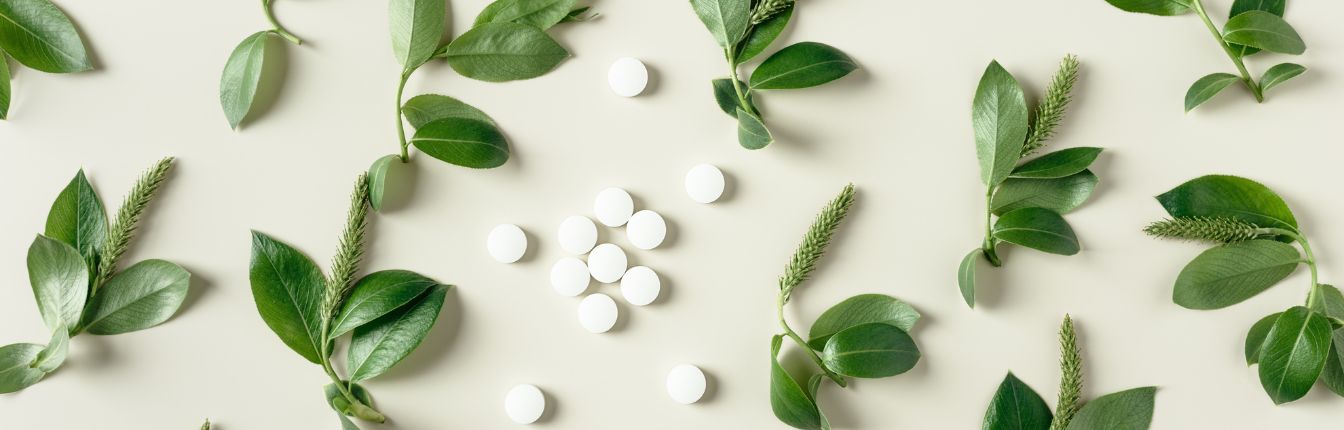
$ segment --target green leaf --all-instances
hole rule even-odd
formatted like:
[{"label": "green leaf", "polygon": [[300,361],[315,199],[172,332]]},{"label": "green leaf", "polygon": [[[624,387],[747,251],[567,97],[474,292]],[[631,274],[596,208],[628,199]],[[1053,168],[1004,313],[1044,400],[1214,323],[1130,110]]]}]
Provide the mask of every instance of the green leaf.
[{"label": "green leaf", "polygon": [[1227,217],[1236,218],[1261,227],[1271,227],[1297,230],[1297,222],[1288,206],[1278,195],[1260,183],[1242,177],[1219,175],[1209,175],[1194,179],[1156,197],[1159,202],[1173,218],[1196,217]]},{"label": "green leaf", "polygon": [[75,325],[80,320],[80,316],[86,302],[89,286],[89,270],[80,254],[72,246],[39,234],[30,246],[27,257],[27,265],[30,281],[42,319],[48,328],[53,331]]},{"label": "green leaf", "polygon": [[1306,71],[1306,67],[1293,63],[1283,63],[1274,66],[1267,70],[1261,78],[1260,83],[1262,90],[1266,91],[1299,75]]},{"label": "green leaf", "polygon": [[989,64],[980,81],[975,94],[972,113],[978,159],[980,164],[982,182],[991,187],[999,184],[1009,175],[1020,156],[1028,131],[1027,107],[1022,89],[1014,77],[994,61]]},{"label": "green leaf", "polygon": [[231,128],[236,129],[249,112],[254,101],[264,68],[265,55],[270,31],[260,31],[246,38],[234,49],[225,65],[220,82],[219,96],[221,105]]},{"label": "green leaf", "polygon": [[1198,106],[1204,103],[1232,84],[1240,80],[1238,76],[1226,73],[1214,73],[1203,77],[1196,81],[1187,91],[1184,101],[1184,106],[1185,112],[1189,112]]},{"label": "green leaf", "polygon": [[1093,192],[1099,180],[1091,171],[1085,170],[1068,177],[1048,179],[1033,179],[1011,178],[1004,181],[996,190],[991,200],[990,207],[993,213],[1000,215],[1019,209],[1030,207],[1046,208],[1061,214],[1069,213],[1086,202]]},{"label": "green leaf", "polygon": [[800,42],[784,48],[770,56],[757,67],[750,77],[751,88],[764,90],[777,89],[797,89],[813,87],[830,82],[845,76],[859,67],[846,53],[831,46],[815,42]]},{"label": "green leaf", "polygon": [[[753,97],[749,89],[746,89],[745,97],[750,108],[741,106],[738,100],[736,90],[729,78],[721,78],[712,81],[715,99],[720,108],[727,114],[735,118],[737,117],[737,110],[740,108],[747,111],[754,109],[754,102]],[[739,84],[745,89],[747,85],[739,80]]]},{"label": "green leaf", "polygon": [[958,269],[958,281],[959,289],[963,298],[969,307],[974,308],[975,304],[976,284],[976,273],[978,261],[978,257],[983,254],[983,250],[978,248],[971,251],[961,262]]},{"label": "green leaf", "polygon": [[559,23],[566,23],[585,22],[593,19],[600,15],[597,13],[587,14],[592,8],[588,6],[576,8],[568,12],[566,16]]},{"label": "green leaf", "polygon": [[445,18],[446,8],[444,0],[390,0],[389,5],[390,27],[394,54],[404,69],[411,70],[428,61],[437,49],[445,31]]},{"label": "green leaf", "polygon": [[824,365],[834,373],[859,378],[884,378],[907,372],[915,366],[920,357],[919,349],[907,332],[896,326],[885,322],[875,322],[853,326],[831,336],[826,343],[821,355]]},{"label": "green leaf", "polygon": [[30,366],[44,373],[51,373],[61,366],[67,357],[68,351],[69,337],[68,330],[63,329],[53,330],[52,336],[47,346],[42,349],[33,360]]},{"label": "green leaf", "polygon": [[462,118],[471,119],[495,125],[494,120],[478,109],[468,104],[448,96],[433,94],[426,94],[413,97],[402,106],[402,113],[413,127],[418,129],[435,120],[446,118]]},{"label": "green leaf", "polygon": [[1061,178],[1077,174],[1087,169],[1099,156],[1103,149],[1094,147],[1077,147],[1051,152],[1019,165],[1010,173],[1009,178],[1020,178],[1043,179]]},{"label": "green leaf", "polygon": [[348,367],[351,373],[351,381],[361,381],[375,377],[387,371],[417,348],[433,326],[443,305],[448,287],[443,285],[435,285],[422,295],[406,305],[371,322],[355,328],[348,354]]},{"label": "green leaf", "polygon": [[1107,0],[1108,3],[1118,8],[1129,12],[1142,13],[1164,16],[1171,16],[1180,15],[1188,12],[1192,9],[1188,0]]},{"label": "green leaf", "polygon": [[1258,363],[1260,359],[1263,344],[1270,330],[1276,321],[1282,314],[1281,312],[1266,316],[1255,323],[1248,332],[1244,347],[1245,358],[1248,366]]},{"label": "green leaf", "polygon": [[761,149],[773,143],[773,137],[760,118],[740,108],[737,109],[738,127],[738,135],[739,143],[742,147],[752,150]]},{"label": "green leaf", "polygon": [[1224,26],[1224,40],[1230,43],[1244,45],[1272,52],[1296,55],[1302,54],[1306,50],[1306,45],[1295,30],[1285,21],[1280,17],[1268,12],[1257,10],[1252,10],[1231,18]]},{"label": "green leaf", "polygon": [[745,63],[763,52],[769,45],[773,43],[788,25],[794,10],[794,5],[790,4],[765,21],[750,28],[746,37],[740,44],[736,57],[737,64]]},{"label": "green leaf", "polygon": [[85,71],[93,69],[82,40],[70,19],[48,0],[0,0],[0,49],[26,67],[49,73],[68,73]]},{"label": "green leaf", "polygon": [[[98,255],[107,236],[107,220],[103,204],[82,170],[77,174],[61,192],[51,206],[47,219],[44,233],[47,237],[58,240],[76,249],[90,269],[96,267]],[[76,321],[67,321],[73,325]]]},{"label": "green leaf", "polygon": [[1155,400],[1156,387],[1141,387],[1104,395],[1084,404],[1071,421],[1067,429],[1072,430],[1094,430],[1098,429],[1115,430],[1148,430],[1151,424]]},{"label": "green leaf", "polygon": [[[1321,382],[1337,395],[1344,396],[1344,331],[1337,328],[1332,331],[1332,339],[1325,366],[1321,376]],[[1341,294],[1340,290],[1332,286],[1322,284],[1321,289],[1321,301],[1326,316],[1333,318],[1339,318],[1344,317],[1344,294]]]},{"label": "green leaf", "polygon": [[1263,388],[1276,405],[1299,399],[1305,395],[1322,373],[1331,344],[1331,327],[1325,316],[1301,306],[1296,306],[1286,311],[1276,320],[1265,341],[1259,366],[1259,375]]},{"label": "green leaf", "polygon": [[1246,300],[1264,291],[1292,273],[1302,259],[1296,248],[1278,241],[1260,239],[1235,243],[1216,247],[1206,250],[1185,266],[1176,280],[1173,296],[1174,303],[1190,309],[1203,310],[1223,308]]},{"label": "green leaf", "polygon": [[772,338],[771,353],[771,369],[770,398],[772,410],[777,419],[786,424],[795,428],[806,430],[820,430],[824,428],[822,415],[811,395],[780,365],[777,358],[782,344],[783,336],[777,335]]},{"label": "green leaf", "polygon": [[33,362],[45,348],[41,345],[28,343],[9,344],[0,348],[0,394],[16,392],[34,384],[41,380],[46,373],[32,366]]},{"label": "green leaf", "polygon": [[1079,243],[1072,229],[1059,214],[1049,209],[1028,207],[1006,213],[999,217],[992,230],[993,237],[1003,241],[1050,253],[1064,255],[1073,255],[1080,251]]},{"label": "green leaf", "polygon": [[387,270],[370,274],[356,282],[340,313],[332,323],[330,337],[335,338],[401,308],[412,301],[424,295],[426,291],[439,284],[435,281],[417,273],[403,270]]},{"label": "green leaf", "polygon": [[578,0],[498,0],[486,6],[475,20],[474,26],[478,26],[493,22],[509,22],[533,26],[545,31],[566,18]]},{"label": "green leaf", "polygon": [[0,120],[8,119],[8,111],[10,107],[11,99],[11,78],[9,68],[7,55],[0,49]]},{"label": "green leaf", "polygon": [[436,159],[456,165],[470,168],[483,169],[499,167],[508,160],[510,153],[507,140],[497,128],[489,123],[465,118],[445,118],[431,122],[416,130],[410,143],[426,154]]},{"label": "green leaf", "polygon": [[82,324],[89,333],[100,335],[120,334],[145,329],[163,323],[175,314],[187,295],[191,273],[176,264],[162,260],[145,260],[133,265],[111,278],[91,299]]},{"label": "green leaf", "polygon": [[982,430],[1048,430],[1053,417],[1049,407],[1041,397],[1030,387],[1021,381],[1010,372],[1001,383],[996,392],[985,415]]},{"label": "green leaf", "polygon": [[725,49],[736,44],[743,38],[746,31],[749,27],[750,7],[751,0],[690,0],[691,5],[697,15],[719,45]]},{"label": "green leaf", "polygon": [[359,384],[343,380],[341,383],[346,385],[359,404],[352,404],[341,392],[339,387],[334,383],[324,386],[324,392],[329,404],[338,414],[343,430],[360,430],[347,416],[353,416],[371,419],[371,421],[380,422],[385,419],[382,414],[373,409],[373,399],[369,391]]},{"label": "green leaf", "polygon": [[368,172],[369,192],[370,205],[374,211],[381,211],[384,205],[384,200],[386,195],[387,181],[389,175],[394,166],[398,164],[402,164],[400,156],[396,154],[391,154],[382,157],[375,161],[371,166]]},{"label": "green leaf", "polygon": [[813,349],[820,350],[824,349],[829,339],[835,334],[863,324],[874,323],[883,323],[897,327],[909,333],[921,316],[914,308],[902,301],[893,297],[881,294],[861,294],[849,298],[833,306],[821,314],[809,330],[808,343]]},{"label": "green leaf", "polygon": [[[1251,10],[1258,10],[1270,13],[1280,17],[1284,15],[1286,7],[1286,0],[1236,0],[1231,7],[1228,17],[1231,18]],[[1243,45],[1229,44],[1235,56],[1244,57],[1260,52],[1259,49]]]},{"label": "green leaf", "polygon": [[461,75],[473,79],[490,82],[500,82],[535,78],[555,69],[559,63],[571,55],[566,50],[542,30],[527,25],[505,22],[494,22],[473,28],[449,44],[447,51],[447,59],[451,67]]},{"label": "green leaf", "polygon": [[321,363],[321,332],[320,309],[323,298],[325,278],[316,264],[302,253],[286,244],[254,230],[252,237],[252,252],[249,274],[252,291],[260,316],[285,344],[310,362]]}]

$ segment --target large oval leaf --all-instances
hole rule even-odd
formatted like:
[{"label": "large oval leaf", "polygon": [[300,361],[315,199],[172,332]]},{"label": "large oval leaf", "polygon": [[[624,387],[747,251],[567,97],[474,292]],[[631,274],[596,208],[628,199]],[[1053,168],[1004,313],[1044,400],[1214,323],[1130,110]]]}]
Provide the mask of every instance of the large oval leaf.
[{"label": "large oval leaf", "polygon": [[1290,63],[1282,63],[1272,67],[1265,72],[1260,81],[1260,84],[1263,91],[1267,91],[1305,72],[1306,68],[1298,64]]},{"label": "large oval leaf", "polygon": [[770,398],[772,410],[777,419],[786,424],[795,428],[806,430],[823,430],[823,419],[812,395],[801,386],[794,377],[780,365],[777,358],[783,341],[783,336],[777,335],[772,338],[771,351],[771,365]]},{"label": "large oval leaf", "polygon": [[1233,217],[1263,227],[1272,227],[1296,230],[1298,224],[1287,204],[1276,194],[1267,187],[1257,182],[1241,177],[1222,175],[1209,175],[1191,180],[1156,197],[1159,202],[1173,218],[1194,217]]},{"label": "large oval leaf", "polygon": [[992,212],[999,215],[1019,209],[1030,207],[1046,208],[1061,214],[1071,212],[1088,200],[1100,180],[1089,170],[1083,171],[1063,178],[1039,179],[1008,178],[998,187],[991,200],[990,207]]},{"label": "large oval leaf", "polygon": [[250,284],[259,314],[269,327],[280,337],[283,342],[297,353],[313,363],[321,363],[321,331],[320,310],[324,292],[325,277],[317,266],[308,257],[286,244],[254,230],[252,237],[252,252],[249,274]]},{"label": "large oval leaf", "polygon": [[69,329],[78,323],[86,301],[89,287],[89,270],[79,252],[69,245],[39,234],[30,246],[27,257],[27,266],[31,285],[43,321],[50,330]]},{"label": "large oval leaf", "polygon": [[983,253],[982,249],[977,248],[964,257],[958,268],[958,282],[959,290],[964,300],[970,308],[974,308],[975,304],[976,284],[977,277],[976,273],[979,258]]},{"label": "large oval leaf", "polygon": [[1041,397],[1030,387],[1021,381],[1010,372],[999,386],[985,414],[982,430],[1048,430],[1053,417],[1049,407]]},{"label": "large oval leaf", "polygon": [[1073,175],[1084,171],[1093,163],[1103,150],[1102,148],[1090,147],[1075,147],[1049,153],[1019,165],[1010,173],[1010,178],[1023,178],[1042,179],[1061,178]]},{"label": "large oval leaf", "polygon": [[1156,387],[1141,387],[1104,395],[1084,404],[1067,427],[1070,430],[1149,430],[1154,408]]},{"label": "large oval leaf", "polygon": [[1183,14],[1188,12],[1192,9],[1188,0],[1107,0],[1108,3],[1118,8],[1129,12],[1144,13],[1163,16],[1171,16]]},{"label": "large oval leaf", "polygon": [[1027,109],[1023,92],[1017,80],[994,60],[986,69],[978,85],[973,102],[972,116],[978,160],[980,165],[982,182],[991,187],[1000,183],[1009,175],[1021,154],[1021,150],[1028,132]]},{"label": "large oval leaf", "polygon": [[221,106],[231,127],[236,129],[251,109],[260,81],[264,67],[265,54],[270,31],[260,31],[246,38],[233,50],[223,70],[220,82],[219,96]]},{"label": "large oval leaf", "polygon": [[1270,330],[1281,314],[1281,312],[1269,315],[1258,321],[1249,329],[1244,346],[1244,353],[1248,366],[1258,363],[1264,342]]},{"label": "large oval leaf", "polygon": [[30,365],[33,368],[44,373],[51,373],[61,366],[66,359],[68,354],[69,335],[68,330],[55,330],[52,335],[48,344],[39,352]]},{"label": "large oval leaf", "polygon": [[26,67],[49,73],[69,73],[90,70],[92,67],[81,38],[69,18],[48,0],[0,0],[0,48]]},{"label": "large oval leaf", "polygon": [[484,8],[476,18],[473,26],[478,26],[493,22],[511,22],[533,26],[543,30],[548,29],[563,20],[575,6],[578,0],[497,0]]},{"label": "large oval leaf", "polygon": [[[1229,19],[1252,10],[1258,10],[1270,13],[1280,17],[1284,15],[1286,8],[1286,0],[1235,0],[1228,15]],[[1229,44],[1234,54],[1240,57],[1248,56],[1256,53],[1261,50],[1246,45]]]},{"label": "large oval leaf", "polygon": [[1189,112],[1198,106],[1204,103],[1232,84],[1238,82],[1241,78],[1235,75],[1224,73],[1214,73],[1201,78],[1191,85],[1186,94],[1184,100],[1184,108],[1186,112]]},{"label": "large oval leaf", "polygon": [[876,322],[853,326],[831,336],[826,343],[821,355],[824,365],[833,372],[842,375],[860,378],[884,378],[907,372],[916,365],[921,355],[917,345],[907,332],[896,326],[883,322]]},{"label": "large oval leaf", "polygon": [[13,393],[39,382],[46,373],[35,368],[31,365],[38,356],[44,349],[42,345],[27,343],[5,345],[0,348],[0,394]]},{"label": "large oval leaf", "polygon": [[914,308],[902,301],[893,297],[881,294],[863,294],[851,297],[833,306],[821,314],[810,328],[808,344],[814,349],[821,350],[826,346],[828,340],[835,334],[859,325],[871,323],[883,323],[895,326],[907,332],[911,330],[921,316]]},{"label": "large oval leaf", "polygon": [[1271,13],[1259,10],[1252,10],[1231,18],[1224,26],[1224,40],[1230,43],[1244,45],[1273,52],[1297,55],[1305,51],[1306,45],[1296,31],[1285,21],[1280,17]]},{"label": "large oval leaf", "polygon": [[82,170],[77,174],[60,193],[49,210],[44,233],[47,237],[66,243],[77,250],[90,268],[95,267],[97,256],[107,236],[107,218],[103,204]]},{"label": "large oval leaf", "polygon": [[1265,340],[1259,366],[1259,374],[1262,385],[1266,392],[1277,405],[1299,399],[1309,391],[1323,370],[1331,344],[1332,327],[1325,316],[1298,305],[1285,311],[1275,322]]},{"label": "large oval leaf", "polygon": [[736,55],[736,60],[738,64],[744,63],[762,53],[769,45],[773,43],[788,25],[794,10],[793,4],[789,4],[768,19],[751,27],[746,37],[742,42]]},{"label": "large oval leaf", "polygon": [[445,31],[445,17],[446,9],[444,0],[389,0],[390,28],[394,55],[406,70],[413,69],[428,61],[437,49]]},{"label": "large oval leaf", "polygon": [[1211,248],[1201,253],[1182,270],[1176,281],[1172,300],[1177,304],[1190,309],[1205,310],[1222,308],[1241,302],[1262,292],[1292,273],[1302,259],[1296,248],[1280,242],[1269,240],[1252,240]]},{"label": "large oval leaf", "polygon": [[419,346],[435,323],[442,307],[449,286],[435,285],[426,292],[406,305],[371,322],[356,328],[348,352],[348,367],[351,373],[351,380],[360,381],[372,378],[384,373],[407,356]]},{"label": "large oval leaf", "polygon": [[994,237],[1003,241],[1050,253],[1065,255],[1072,255],[1080,252],[1080,246],[1073,230],[1059,214],[1049,209],[1030,207],[1006,213],[997,220],[992,231]]},{"label": "large oval leaf", "polygon": [[426,154],[439,160],[460,166],[481,169],[499,167],[508,160],[510,154],[507,140],[495,126],[481,121],[463,118],[445,118],[431,122],[416,130],[411,142],[417,148]]},{"label": "large oval leaf", "polygon": [[800,42],[782,49],[766,59],[753,72],[750,79],[751,88],[767,90],[772,89],[796,89],[812,87],[827,83],[845,76],[859,67],[846,53],[831,46],[815,42]]},{"label": "large oval leaf", "polygon": [[752,150],[761,149],[773,143],[773,137],[771,133],[760,118],[740,108],[737,109],[738,127],[738,136],[739,144],[744,148]]},{"label": "large oval leaf", "polygon": [[718,44],[725,49],[738,43],[743,37],[749,26],[751,0],[690,0],[691,6],[699,18],[709,31]]},{"label": "large oval leaf", "polygon": [[494,22],[475,27],[449,44],[447,51],[447,59],[451,67],[464,77],[489,82],[501,82],[534,78],[553,70],[560,62],[569,57],[569,53],[542,30],[532,26],[507,22]]},{"label": "large oval leaf", "polygon": [[190,282],[190,273],[176,264],[162,260],[145,260],[129,267],[111,278],[90,300],[83,324],[90,334],[106,335],[119,334],[145,329],[162,323],[174,315],[187,295]]},{"label": "large oval leaf", "polygon": [[478,109],[464,102],[448,96],[433,94],[425,94],[413,97],[402,106],[402,113],[413,127],[417,129],[435,120],[446,118],[461,118],[472,119],[494,125],[494,120]]},{"label": "large oval leaf", "polygon": [[388,270],[372,273],[362,278],[355,284],[340,313],[333,322],[330,337],[338,337],[356,328],[401,308],[412,301],[424,295],[425,291],[439,284],[435,281],[414,272],[402,270]]}]

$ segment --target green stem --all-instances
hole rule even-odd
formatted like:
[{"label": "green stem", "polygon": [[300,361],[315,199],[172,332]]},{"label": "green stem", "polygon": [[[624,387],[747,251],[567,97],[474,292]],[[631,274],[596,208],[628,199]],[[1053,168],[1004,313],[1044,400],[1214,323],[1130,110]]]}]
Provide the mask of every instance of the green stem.
[{"label": "green stem", "polygon": [[982,246],[982,252],[987,260],[995,267],[1002,267],[1002,262],[996,253],[996,242],[992,235],[992,212],[991,207],[993,192],[992,187],[986,194],[986,205],[984,229],[985,229],[985,237]]},{"label": "green stem", "polygon": [[361,419],[380,423],[385,421],[385,416],[357,398],[350,389],[350,385],[337,374],[330,361],[332,340],[327,333],[330,329],[330,321],[324,321],[321,328],[324,334],[321,340],[320,363],[326,373],[342,395],[350,404],[356,417]]},{"label": "green stem", "polygon": [[759,118],[760,115],[753,105],[748,102],[746,96],[749,93],[742,88],[738,74],[736,56],[736,47],[726,48],[725,55],[730,67],[730,79],[738,100],[738,104],[747,112]]},{"label": "green stem", "polygon": [[409,162],[408,143],[405,132],[401,108],[404,89],[410,76],[417,69],[408,69],[402,73],[396,94],[396,120],[400,149],[400,158],[403,163]]},{"label": "green stem", "polygon": [[819,356],[788,324],[784,316],[785,293],[782,290],[777,299],[777,310],[778,322],[785,332],[786,336],[792,339],[802,350],[806,351],[815,364],[823,371],[826,376],[842,387],[848,386],[844,377],[829,370]]},{"label": "green stem", "polygon": [[1239,71],[1241,75],[1243,83],[1250,89],[1258,102],[1263,102],[1263,91],[1259,84],[1251,77],[1241,57],[1237,55],[1223,37],[1221,32],[1213,23],[1209,17],[1202,4],[1202,0],[1193,0],[1193,7],[1195,11],[1220,46]]},{"label": "green stem", "polygon": [[1292,230],[1276,228],[1266,228],[1259,230],[1267,234],[1286,236],[1292,239],[1300,245],[1305,255],[1304,263],[1308,265],[1310,271],[1311,281],[1311,286],[1306,303],[1307,308],[1313,309],[1318,306],[1318,302],[1322,293],[1319,278],[1317,262],[1312,249],[1304,235]]},{"label": "green stem", "polygon": [[302,40],[284,28],[275,17],[271,7],[273,0],[262,0],[263,7],[266,17],[274,29],[271,31],[292,43],[298,45],[302,45]]}]

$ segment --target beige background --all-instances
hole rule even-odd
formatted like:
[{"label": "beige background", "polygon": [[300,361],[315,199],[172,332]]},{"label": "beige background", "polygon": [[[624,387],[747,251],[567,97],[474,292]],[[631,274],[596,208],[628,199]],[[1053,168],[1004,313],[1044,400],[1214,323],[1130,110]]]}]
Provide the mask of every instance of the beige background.
[{"label": "beige background", "polygon": [[[466,80],[440,64],[417,73],[407,94],[444,92],[479,106],[502,124],[515,155],[503,169],[473,172],[417,156],[413,205],[374,218],[367,269],[406,268],[458,285],[430,340],[397,369],[367,384],[391,420],[394,429],[515,428],[502,412],[502,396],[514,383],[537,383],[551,396],[552,414],[538,427],[557,429],[780,429],[767,404],[767,344],[774,332],[775,278],[816,210],[849,180],[859,185],[859,204],[820,269],[787,311],[800,330],[828,306],[855,293],[880,292],[907,299],[926,315],[914,334],[926,355],[908,375],[823,389],[822,403],[838,429],[975,428],[1000,378],[1010,369],[1052,400],[1057,382],[1055,329],[1066,311],[1077,317],[1086,363],[1087,397],[1145,384],[1160,386],[1154,428],[1325,428],[1344,419],[1344,402],[1320,386],[1299,402],[1275,408],[1240,355],[1245,330],[1261,316],[1301,303],[1307,281],[1305,270],[1246,303],[1213,313],[1185,310],[1169,302],[1172,279],[1200,246],[1147,239],[1138,229],[1164,213],[1150,197],[1195,176],[1219,171],[1259,179],[1286,196],[1318,250],[1323,279],[1341,282],[1344,236],[1339,195],[1339,96],[1344,90],[1339,1],[1293,2],[1287,15],[1311,46],[1302,58],[1267,55],[1249,61],[1257,73],[1280,61],[1298,61],[1312,69],[1258,105],[1238,87],[1191,114],[1181,114],[1183,91],[1200,75],[1234,70],[1194,16],[1167,18],[1121,13],[1100,0],[966,1],[804,1],[784,41],[816,40],[841,47],[864,69],[826,88],[761,95],[780,142],[753,153],[737,147],[733,123],[714,107],[708,81],[727,72],[717,49],[685,1],[596,0],[602,19],[551,31],[576,56],[540,79],[499,85]],[[27,284],[24,255],[53,198],[78,168],[86,167],[105,200],[113,207],[138,173],[163,154],[181,159],[127,260],[161,257],[181,263],[196,275],[192,293],[178,317],[156,329],[109,338],[79,336],[66,366],[38,386],[0,398],[0,427],[15,429],[185,429],[210,416],[228,430],[335,428],[337,421],[320,396],[326,376],[286,348],[257,317],[246,277],[250,228],[272,233],[325,263],[334,249],[352,180],[376,158],[396,150],[392,98],[399,66],[390,54],[385,1],[279,1],[279,19],[308,43],[290,47],[279,99],[238,133],[229,130],[216,100],[219,71],[237,41],[268,26],[256,1],[64,0],[60,6],[77,21],[97,60],[97,72],[62,76],[17,70],[12,121],[0,123],[0,178],[6,185],[0,235],[0,340],[42,342],[47,339]],[[1068,218],[1086,245],[1082,255],[1066,258],[1012,249],[1005,268],[983,276],[981,308],[968,310],[956,292],[954,272],[959,259],[980,241],[982,203],[969,120],[971,94],[986,63],[995,57],[1038,95],[1060,57],[1078,53],[1084,66],[1076,102],[1053,145],[1107,147],[1095,170],[1104,179],[1092,201]],[[622,303],[619,329],[604,335],[588,334],[576,322],[577,299],[558,296],[547,285],[549,267],[561,254],[553,234],[564,216],[590,213],[594,193],[606,186],[625,187],[642,207],[660,211],[675,230],[665,247],[631,256],[661,273],[667,291],[657,304],[636,309]],[[713,377],[713,393],[699,405],[678,406],[663,391],[665,373],[683,361],[700,365]],[[696,205],[681,191],[684,171],[700,162],[716,163],[731,176],[731,192],[720,204]],[[642,58],[655,76],[646,95],[629,100],[612,95],[605,83],[607,65],[622,55]],[[533,249],[519,265],[495,264],[484,250],[485,235],[497,223],[517,223],[529,233]],[[452,0],[453,21],[459,34],[487,1]],[[603,237],[625,245],[621,230],[603,230]],[[1210,9],[1225,13],[1231,1],[1210,0]]]}]

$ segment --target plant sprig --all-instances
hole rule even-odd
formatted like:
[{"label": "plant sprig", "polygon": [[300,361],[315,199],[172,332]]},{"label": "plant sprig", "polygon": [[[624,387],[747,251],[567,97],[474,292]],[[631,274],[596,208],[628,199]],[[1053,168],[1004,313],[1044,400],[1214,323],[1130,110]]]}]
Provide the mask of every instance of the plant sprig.
[{"label": "plant sprig", "polygon": [[0,38],[0,120],[8,119],[12,98],[11,75],[7,59],[12,58],[28,68],[47,73],[74,73],[92,70],[93,66],[82,39],[68,16],[49,0],[0,0],[0,33],[5,36]]},{"label": "plant sprig", "polygon": [[266,60],[268,49],[273,49],[268,42],[273,35],[295,45],[302,45],[302,40],[286,29],[278,22],[273,11],[274,0],[261,0],[266,19],[271,24],[271,29],[256,32],[244,39],[232,52],[223,69],[220,84],[220,102],[231,128],[236,130],[252,109],[257,93],[267,67]]}]

